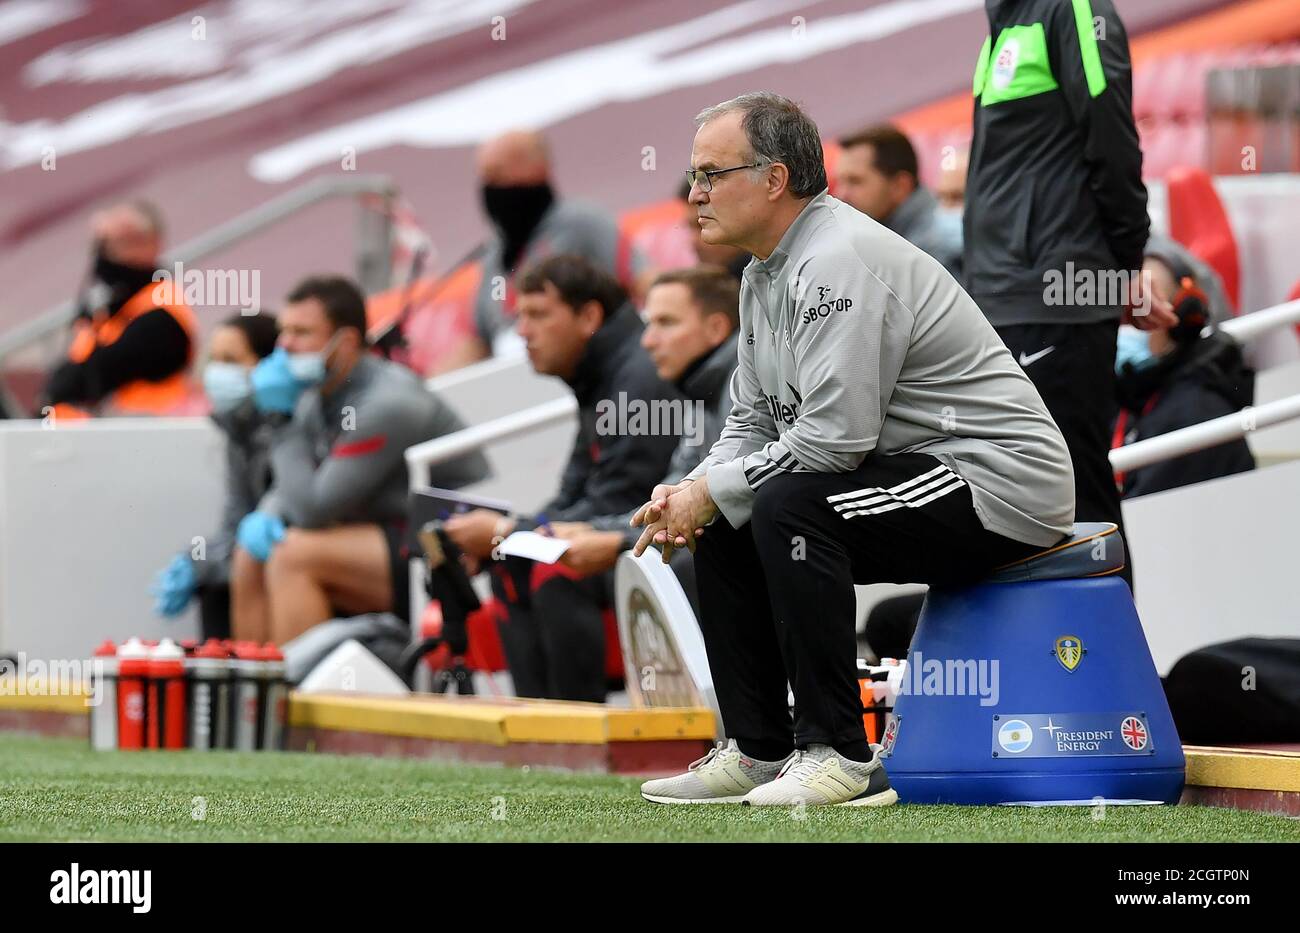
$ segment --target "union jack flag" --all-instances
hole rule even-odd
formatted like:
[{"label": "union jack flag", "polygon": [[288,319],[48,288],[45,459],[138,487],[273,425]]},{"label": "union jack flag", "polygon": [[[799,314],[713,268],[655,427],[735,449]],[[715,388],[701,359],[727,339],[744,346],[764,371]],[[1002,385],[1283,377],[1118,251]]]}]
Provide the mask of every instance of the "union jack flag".
[{"label": "union jack flag", "polygon": [[1124,742],[1130,749],[1140,750],[1146,747],[1148,739],[1147,730],[1143,723],[1137,717],[1128,717],[1123,720],[1121,728],[1121,735]]}]

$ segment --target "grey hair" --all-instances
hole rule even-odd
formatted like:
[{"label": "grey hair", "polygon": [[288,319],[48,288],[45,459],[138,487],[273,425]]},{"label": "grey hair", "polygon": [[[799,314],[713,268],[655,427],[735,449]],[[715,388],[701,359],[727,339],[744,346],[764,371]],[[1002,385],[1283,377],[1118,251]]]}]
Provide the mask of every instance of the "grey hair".
[{"label": "grey hair", "polygon": [[696,125],[701,126],[725,114],[736,112],[743,113],[741,125],[753,154],[749,160],[763,163],[780,162],[789,170],[788,190],[797,198],[813,197],[828,186],[820,135],[816,125],[795,101],[771,92],[753,92],[738,96],[701,111],[695,118]]}]

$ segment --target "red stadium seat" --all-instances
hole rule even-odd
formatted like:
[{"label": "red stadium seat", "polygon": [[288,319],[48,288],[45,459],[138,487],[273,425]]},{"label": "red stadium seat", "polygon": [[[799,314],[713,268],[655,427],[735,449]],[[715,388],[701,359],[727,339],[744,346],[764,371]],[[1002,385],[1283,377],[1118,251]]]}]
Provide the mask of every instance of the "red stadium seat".
[{"label": "red stadium seat", "polygon": [[504,618],[505,608],[498,600],[492,599],[470,614],[466,619],[468,642],[466,664],[470,669],[489,673],[503,670],[507,667],[497,628],[498,620]]},{"label": "red stadium seat", "polygon": [[1237,246],[1229,220],[1208,173],[1200,168],[1180,166],[1171,169],[1167,177],[1169,222],[1169,234],[1211,266],[1220,276],[1235,314],[1240,306],[1240,270]]},{"label": "red stadium seat", "polygon": [[[505,620],[505,606],[494,597],[484,603],[482,607],[467,617],[468,648],[465,658],[466,665],[469,669],[488,673],[506,670],[507,666],[497,627],[498,623]],[[624,678],[624,669],[615,611],[611,608],[602,613],[606,638],[605,671],[607,678],[620,680]],[[446,660],[441,654],[430,655],[430,664],[436,668],[445,666]]]}]

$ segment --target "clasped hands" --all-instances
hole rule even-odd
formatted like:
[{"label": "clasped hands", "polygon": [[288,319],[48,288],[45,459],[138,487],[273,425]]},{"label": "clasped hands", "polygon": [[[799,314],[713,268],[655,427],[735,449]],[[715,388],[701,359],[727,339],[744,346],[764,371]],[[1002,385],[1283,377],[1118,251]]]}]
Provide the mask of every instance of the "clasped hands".
[{"label": "clasped hands", "polygon": [[681,482],[675,485],[659,485],[654,489],[650,500],[636,511],[630,521],[631,526],[645,528],[632,551],[639,558],[652,543],[660,545],[663,563],[668,563],[675,549],[685,547],[694,552],[696,538],[703,534],[704,528],[718,513],[718,508],[709,493],[706,475],[697,480]]}]

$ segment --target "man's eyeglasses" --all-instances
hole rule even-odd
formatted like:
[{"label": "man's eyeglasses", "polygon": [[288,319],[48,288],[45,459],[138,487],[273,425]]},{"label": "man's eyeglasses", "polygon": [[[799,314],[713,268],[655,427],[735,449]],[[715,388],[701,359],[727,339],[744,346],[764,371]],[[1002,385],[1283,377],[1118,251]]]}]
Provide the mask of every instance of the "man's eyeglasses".
[{"label": "man's eyeglasses", "polygon": [[709,193],[713,186],[712,177],[744,169],[761,167],[767,163],[760,162],[728,168],[712,170],[694,169],[686,170],[685,173],[692,187],[698,186],[702,192]]}]

